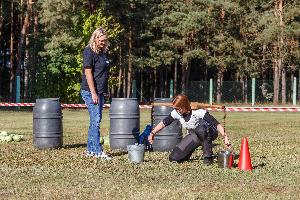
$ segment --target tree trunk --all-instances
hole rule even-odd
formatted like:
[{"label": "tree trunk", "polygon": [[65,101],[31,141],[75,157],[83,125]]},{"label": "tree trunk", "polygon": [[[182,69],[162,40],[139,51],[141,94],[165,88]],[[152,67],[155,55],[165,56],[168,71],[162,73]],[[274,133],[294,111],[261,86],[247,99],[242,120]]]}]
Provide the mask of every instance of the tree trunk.
[{"label": "tree trunk", "polygon": [[285,105],[286,103],[286,71],[285,67],[282,68],[282,72],[281,79],[282,77],[281,81],[282,80],[281,86],[282,84],[282,91],[281,89],[282,93],[282,104]]},{"label": "tree trunk", "polygon": [[36,9],[33,11],[34,15],[34,19],[33,36],[33,52],[31,53],[32,55],[32,62],[30,62],[30,90],[30,94],[31,98],[35,96],[34,95],[36,91],[36,87],[37,79],[36,74],[38,66],[37,64],[38,58],[38,36],[39,32],[38,27],[39,29],[38,22],[38,12]]},{"label": "tree trunk", "polygon": [[[154,72],[153,74],[151,69],[149,77],[151,81],[150,84],[150,94],[154,95],[155,85]],[[151,99],[154,97],[150,95],[149,99],[150,97],[150,102],[151,100]],[[153,81],[154,79],[154,83],[153,85]]]},{"label": "tree trunk", "polygon": [[245,83],[244,76],[240,76],[239,82],[241,83],[242,89],[242,102],[245,102]]},{"label": "tree trunk", "polygon": [[[274,44],[273,51],[274,58],[273,65],[273,77],[274,96],[273,103],[274,105],[278,105],[279,101],[279,97],[280,79],[283,61],[283,57],[282,50],[283,44],[282,29],[281,32],[279,36],[278,35],[278,40],[277,44]],[[278,16],[280,21],[279,24],[281,27],[282,28],[283,27],[282,14],[282,0],[278,0],[275,4],[275,13],[276,17]]]},{"label": "tree trunk", "polygon": [[186,89],[185,90],[186,94],[189,94],[189,87],[190,83],[189,85],[190,81],[190,71],[191,65],[190,67],[191,63],[189,62],[188,62],[186,71],[185,86]]},{"label": "tree trunk", "polygon": [[0,39],[2,37],[3,25],[3,18],[4,20],[3,15],[3,0],[1,0],[0,3]]},{"label": "tree trunk", "polygon": [[291,84],[290,85],[290,90],[288,91],[290,91],[287,95],[289,100],[292,102],[293,98],[293,93],[295,92],[293,87],[294,85],[293,86],[294,83],[295,71],[293,70],[290,76],[290,80]]},{"label": "tree trunk", "polygon": [[[24,97],[28,103],[28,99],[30,97],[29,82],[30,72],[30,68],[32,68],[31,64],[31,60],[32,56],[30,52],[29,48],[26,48],[25,56],[25,60],[24,65],[25,63],[24,70]],[[30,26],[30,22],[32,18],[32,4],[33,4],[32,0],[28,0],[28,24],[27,28],[26,26],[27,32]],[[29,44],[30,42],[28,34],[26,34],[26,47],[29,47]]]},{"label": "tree trunk", "polygon": [[245,104],[248,104],[248,79],[246,75],[244,78],[245,86],[244,91],[244,95],[245,101],[244,99]]},{"label": "tree trunk", "polygon": [[181,93],[186,94],[186,80],[187,76],[185,75],[187,75],[186,71],[187,67],[186,65],[188,64],[183,63],[182,66],[182,74],[181,78],[182,76],[181,83],[182,87],[181,89]]},{"label": "tree trunk", "polygon": [[[207,30],[205,32],[205,46],[204,48],[206,52],[205,65],[206,66],[205,69],[204,78],[206,81],[212,77],[208,77],[208,68],[207,70],[208,62],[208,58],[210,54],[209,47],[209,45],[210,41],[209,43],[210,34],[209,36],[210,31],[210,27],[207,27]],[[211,16],[211,8],[208,8],[208,15]]]},{"label": "tree trunk", "polygon": [[163,91],[164,87],[163,86],[163,69],[161,66],[159,69],[159,86],[160,92],[159,90],[160,94],[161,99],[163,96]]},{"label": "tree trunk", "polygon": [[177,92],[177,82],[178,80],[177,78],[178,74],[177,76],[178,72],[178,64],[177,60],[175,60],[174,69],[174,93],[176,96]]},{"label": "tree trunk", "polygon": [[278,11],[279,20],[280,30],[278,49],[279,56],[278,60],[280,61],[278,62],[279,74],[281,71],[282,75],[282,104],[286,104],[286,73],[285,69],[283,65],[284,65],[284,38],[283,33],[284,29],[283,14],[283,0],[277,0],[278,6],[277,5]]},{"label": "tree trunk", "polygon": [[[262,85],[263,89],[262,87],[263,90],[266,84],[267,84],[266,79],[266,74],[267,76],[266,71],[267,68],[266,63],[266,49],[267,45],[265,44],[263,44],[262,49],[262,58],[261,73],[263,82]],[[264,96],[264,93],[263,94]]]},{"label": "tree trunk", "polygon": [[166,66],[164,70],[165,72],[164,76],[165,74],[164,82],[164,97],[168,97],[169,96],[168,93],[169,89],[168,84],[169,86],[168,81],[169,83],[168,76],[168,69]]},{"label": "tree trunk", "polygon": [[95,9],[96,9],[95,0],[88,0],[88,4],[90,13],[94,13]]},{"label": "tree trunk", "polygon": [[117,93],[117,97],[120,98],[120,97],[122,82],[123,67],[122,60],[122,49],[120,45],[119,54],[119,65],[120,67],[118,77],[118,84]]},{"label": "tree trunk", "polygon": [[127,71],[127,69],[124,64],[123,69],[123,76],[122,74],[123,78],[123,98],[126,98],[127,96],[127,86],[126,88],[127,82],[126,80],[127,76],[126,78]]},{"label": "tree trunk", "polygon": [[[16,76],[21,76],[21,69],[22,65],[24,62],[24,52],[26,39],[27,31],[29,24],[29,17],[28,8],[27,8],[24,19],[23,23],[21,24],[22,28],[18,39],[18,48],[17,65]],[[21,88],[17,88],[19,89],[20,92],[21,90]]]},{"label": "tree trunk", "polygon": [[[221,66],[224,64],[220,64],[218,71],[217,78],[217,89],[216,87],[217,93],[217,103],[221,103],[222,93],[221,89],[222,87],[223,75],[225,67],[226,66]],[[225,12],[224,8],[221,8],[220,14],[221,22],[221,38],[224,38],[225,29],[224,26],[225,16]],[[225,58],[224,52],[219,52],[221,53],[223,58]],[[223,42],[222,40],[221,42]]]},{"label": "tree trunk", "polygon": [[118,84],[117,93],[117,97],[120,98],[121,89],[122,83],[122,67],[120,64],[120,67],[118,75]]},{"label": "tree trunk", "polygon": [[140,102],[143,102],[143,95],[144,91],[143,87],[144,83],[143,75],[143,71],[144,70],[140,69]]},{"label": "tree trunk", "polygon": [[[29,64],[28,62],[30,58],[29,57],[29,53],[30,55],[28,48],[25,51],[24,68],[24,81],[23,98],[27,100],[25,101],[28,102],[28,96],[29,92],[28,94],[29,78]],[[26,35],[26,47],[30,46],[29,45],[29,39],[27,33]]]},{"label": "tree trunk", "polygon": [[116,86],[112,85],[110,91],[110,98],[114,98],[115,96],[115,87]]},{"label": "tree trunk", "polygon": [[[2,40],[3,24],[3,2],[4,1],[0,0],[0,41]],[[2,81],[3,83],[2,76],[2,66],[0,66],[0,98],[2,95]],[[2,43],[1,46],[0,51],[6,52],[5,48],[2,47]],[[2,58],[0,55],[0,59],[2,60]],[[3,65],[4,67],[5,65],[5,61]],[[3,56],[5,57],[6,55],[4,54]],[[1,98],[0,100],[1,102]]]},{"label": "tree trunk", "polygon": [[298,76],[299,74],[298,79],[298,104],[300,101],[300,69],[298,69]]},{"label": "tree trunk", "polygon": [[157,70],[158,69],[154,68],[154,88],[153,95],[153,99],[155,99],[157,95]]},{"label": "tree trunk", "polygon": [[133,32],[132,34],[132,29],[131,25],[129,25],[128,42],[128,64],[127,81],[127,98],[129,98],[131,94],[132,75],[132,68],[133,70],[132,63],[132,41],[133,43],[132,38],[133,40],[132,36]]},{"label": "tree trunk", "polygon": [[217,86],[216,90],[217,94],[217,103],[220,104],[221,102],[222,93],[221,90],[222,85],[223,73],[221,70],[218,70],[217,79]]},{"label": "tree trunk", "polygon": [[15,83],[14,85],[15,77],[15,73],[14,56],[14,50],[13,52],[14,46],[14,19],[13,21],[14,15],[14,5],[13,0],[11,0],[10,21],[10,56],[10,90],[9,88],[10,96],[10,101],[13,102],[14,102],[15,97],[14,94],[14,89]]},{"label": "tree trunk", "polygon": [[267,45],[265,44],[263,44],[262,57],[262,64],[261,71],[263,78],[264,81],[266,78],[266,73],[265,73],[267,68],[266,63],[266,51]]},{"label": "tree trunk", "polygon": [[279,71],[277,61],[278,63],[278,61],[275,57],[275,60],[273,62],[273,86],[274,94],[273,103],[274,105],[278,105],[279,101]]}]

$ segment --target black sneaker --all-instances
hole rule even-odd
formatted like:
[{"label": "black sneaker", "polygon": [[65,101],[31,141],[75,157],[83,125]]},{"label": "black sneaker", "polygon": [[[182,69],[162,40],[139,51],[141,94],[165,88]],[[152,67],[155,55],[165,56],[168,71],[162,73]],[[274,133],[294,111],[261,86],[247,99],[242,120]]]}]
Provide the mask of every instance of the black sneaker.
[{"label": "black sneaker", "polygon": [[213,157],[205,157],[203,161],[204,164],[208,166],[209,165],[213,164]]}]

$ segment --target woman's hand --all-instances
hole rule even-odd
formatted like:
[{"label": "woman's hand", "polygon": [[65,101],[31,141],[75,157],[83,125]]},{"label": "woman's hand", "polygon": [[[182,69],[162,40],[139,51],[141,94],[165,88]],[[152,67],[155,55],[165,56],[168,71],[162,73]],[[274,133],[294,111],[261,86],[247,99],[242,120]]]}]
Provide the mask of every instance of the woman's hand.
[{"label": "woman's hand", "polygon": [[152,130],[149,136],[148,135],[148,140],[150,144],[152,144],[154,140],[154,135],[158,133],[160,133],[158,132],[166,126],[164,124],[162,120],[161,122],[159,122],[157,126],[154,128]]},{"label": "woman's hand", "polygon": [[148,137],[148,140],[150,144],[153,144],[154,138],[154,133],[152,131]]},{"label": "woman's hand", "polygon": [[229,141],[228,137],[225,133],[224,139],[224,143],[226,147],[230,149],[231,147],[231,145]]},{"label": "woman's hand", "polygon": [[217,129],[220,134],[224,137],[224,143],[227,149],[228,147],[230,149],[231,148],[231,144],[230,143],[227,135],[224,128],[223,128],[221,124],[218,124]]},{"label": "woman's hand", "polygon": [[98,104],[99,103],[99,99],[97,93],[92,93],[92,99],[94,104]]}]

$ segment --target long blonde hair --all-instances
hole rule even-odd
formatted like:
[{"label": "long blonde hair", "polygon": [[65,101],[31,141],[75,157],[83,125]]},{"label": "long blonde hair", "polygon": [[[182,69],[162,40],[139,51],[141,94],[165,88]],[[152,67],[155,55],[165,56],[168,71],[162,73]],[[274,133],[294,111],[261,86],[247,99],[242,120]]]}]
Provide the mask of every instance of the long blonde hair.
[{"label": "long blonde hair", "polygon": [[104,52],[104,53],[106,52],[108,48],[108,44],[110,43],[106,42],[106,46],[105,47],[100,49],[100,48],[97,47],[96,43],[96,39],[99,35],[99,37],[104,35],[108,36],[107,35],[105,31],[102,27],[98,28],[97,28],[93,33],[89,41],[89,46],[91,47],[92,51],[94,51],[96,53]]}]

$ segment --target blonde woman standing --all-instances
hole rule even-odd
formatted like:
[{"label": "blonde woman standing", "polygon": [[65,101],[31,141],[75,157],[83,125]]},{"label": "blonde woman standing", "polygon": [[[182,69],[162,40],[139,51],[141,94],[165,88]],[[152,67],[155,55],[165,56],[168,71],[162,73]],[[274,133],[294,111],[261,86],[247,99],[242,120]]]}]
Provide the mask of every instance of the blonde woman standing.
[{"label": "blonde woman standing", "polygon": [[109,61],[106,54],[107,47],[108,41],[107,35],[103,28],[97,28],[93,33],[90,39],[88,46],[86,46],[83,52],[83,61],[81,91],[81,95],[88,109],[89,114],[90,118],[90,122],[88,132],[87,149],[86,156],[89,156],[108,160],[112,159],[108,155],[104,153],[102,145],[100,143],[100,124],[102,117],[102,111],[104,103],[104,96],[108,91],[109,65]]}]

